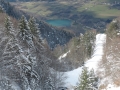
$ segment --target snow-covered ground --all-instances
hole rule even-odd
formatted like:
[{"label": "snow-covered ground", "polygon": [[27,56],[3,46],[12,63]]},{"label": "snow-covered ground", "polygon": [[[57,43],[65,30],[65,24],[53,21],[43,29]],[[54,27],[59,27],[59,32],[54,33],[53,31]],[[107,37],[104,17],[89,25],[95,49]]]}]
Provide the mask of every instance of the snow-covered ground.
[{"label": "snow-covered ground", "polygon": [[104,44],[105,46],[106,39],[106,35],[104,34],[99,34],[97,35],[96,36],[95,47],[93,53],[93,54],[91,58],[90,60],[89,58],[89,60],[85,62],[85,66],[89,68],[87,69],[89,69],[91,70],[93,67],[94,71],[96,71],[98,67],[97,68],[98,62],[100,62],[101,59],[102,61],[103,50]]},{"label": "snow-covered ground", "polygon": [[109,84],[106,89],[101,89],[104,90],[120,90],[120,87],[116,87],[115,85],[111,84]]},{"label": "snow-covered ground", "polygon": [[[96,37],[95,45],[94,52],[91,58],[90,60],[89,58],[89,60],[85,62],[85,66],[89,68],[87,69],[92,69],[93,68],[96,72],[97,66],[99,62],[102,58],[103,53],[103,49],[106,39],[106,35],[104,34],[97,34]],[[67,87],[72,86],[76,86],[76,85],[78,81],[79,75],[81,74],[82,68],[83,67],[80,67],[72,71],[70,71],[65,73],[67,77],[66,82],[65,80],[66,84]],[[74,89],[69,89],[72,90]]]},{"label": "snow-covered ground", "polygon": [[69,52],[70,54],[70,49],[69,51],[65,53],[58,58],[58,60],[60,60],[66,57]]},{"label": "snow-covered ground", "polygon": [[80,68],[75,69],[72,71],[67,72],[64,74],[68,77],[67,78],[65,82],[66,82],[66,86],[68,87],[72,86],[76,86],[77,82],[78,82],[79,76],[80,75],[82,71],[82,67],[78,67]]}]

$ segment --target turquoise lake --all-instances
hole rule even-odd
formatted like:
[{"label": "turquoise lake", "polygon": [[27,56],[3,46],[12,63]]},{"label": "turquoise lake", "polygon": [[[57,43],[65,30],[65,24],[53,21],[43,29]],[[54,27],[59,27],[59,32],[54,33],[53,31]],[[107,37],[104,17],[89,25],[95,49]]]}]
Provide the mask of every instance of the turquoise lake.
[{"label": "turquoise lake", "polygon": [[62,27],[67,27],[71,26],[72,22],[71,20],[63,19],[56,19],[52,20],[46,20],[47,23],[53,26]]}]

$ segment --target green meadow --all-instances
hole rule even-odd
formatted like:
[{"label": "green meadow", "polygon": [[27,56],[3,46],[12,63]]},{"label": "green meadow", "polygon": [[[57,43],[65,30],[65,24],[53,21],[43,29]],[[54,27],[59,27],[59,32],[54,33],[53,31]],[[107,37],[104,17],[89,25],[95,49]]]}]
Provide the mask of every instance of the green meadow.
[{"label": "green meadow", "polygon": [[[59,0],[55,2],[45,2],[39,1],[41,2],[31,2],[21,3],[20,8],[25,11],[35,14],[37,14],[43,17],[48,17],[46,16],[50,17],[48,16],[53,17],[51,16],[52,14],[54,18],[55,17],[54,14],[57,13],[63,13],[69,11],[68,13],[71,15],[76,14],[82,13],[84,11],[88,12],[92,12],[97,15],[94,16],[101,18],[117,17],[120,16],[120,10],[114,9],[115,8],[110,8],[110,6],[106,4],[106,6],[104,3],[104,5],[100,3],[106,2],[107,3],[114,3],[116,1],[120,1],[118,0],[113,1],[115,0],[92,0],[83,4],[82,1],[83,0],[76,0],[76,2],[72,1],[73,0],[67,1],[61,1],[63,0],[59,1]],[[64,18],[64,16],[59,17],[62,18]],[[81,4],[82,2],[82,6]]]}]

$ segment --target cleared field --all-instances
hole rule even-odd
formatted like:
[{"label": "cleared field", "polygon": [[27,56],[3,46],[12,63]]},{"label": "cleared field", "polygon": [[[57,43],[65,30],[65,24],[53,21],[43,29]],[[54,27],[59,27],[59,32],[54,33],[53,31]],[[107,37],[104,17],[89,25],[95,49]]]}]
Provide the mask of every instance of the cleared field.
[{"label": "cleared field", "polygon": [[120,10],[112,8],[111,7],[112,5],[116,3],[120,3],[120,0],[114,0],[116,1],[112,0],[93,0],[90,2],[86,3],[77,9],[79,12],[82,12],[83,10],[91,12],[94,12],[96,15],[96,17],[101,18],[105,18],[116,17],[120,16]]},{"label": "cleared field", "polygon": [[[43,17],[48,17],[46,16],[50,17],[49,16],[52,18],[56,17],[55,16],[54,14],[59,13],[64,13],[66,12],[73,15],[74,14],[78,14],[84,11],[92,12],[96,14],[95,16],[99,18],[107,18],[120,16],[120,10],[114,9],[109,7],[111,6],[109,5],[108,4],[109,1],[111,3],[119,2],[119,0],[114,1],[112,0],[92,0],[88,2],[82,2],[82,0],[68,1],[61,1],[63,0],[59,1],[60,0],[53,2],[31,2],[21,3],[19,8],[20,8],[25,11],[35,14],[37,14]],[[60,18],[64,18],[64,16],[61,16],[61,17],[58,15]],[[104,3],[107,3],[107,4],[102,4]],[[52,14],[53,16],[53,17],[51,16]]]},{"label": "cleared field", "polygon": [[77,9],[79,10],[77,11],[82,12],[83,10],[87,11],[91,12],[90,11],[95,13],[96,15],[96,17],[103,18],[116,17],[120,16],[120,10],[114,9],[109,8],[107,5],[86,5]]},{"label": "cleared field", "polygon": [[18,7],[22,10],[35,14],[42,15],[40,16],[45,17],[51,14],[53,12],[47,8],[49,8],[50,7],[45,4],[46,3],[36,2],[24,2],[26,3],[21,3],[20,7]]}]

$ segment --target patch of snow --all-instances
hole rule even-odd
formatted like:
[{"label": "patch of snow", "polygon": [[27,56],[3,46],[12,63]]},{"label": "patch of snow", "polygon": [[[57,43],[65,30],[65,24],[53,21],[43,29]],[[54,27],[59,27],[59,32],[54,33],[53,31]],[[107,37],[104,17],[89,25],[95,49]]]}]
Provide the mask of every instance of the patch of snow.
[{"label": "patch of snow", "polygon": [[70,54],[70,49],[69,51],[65,53],[58,58],[60,60],[66,57],[69,52]]},{"label": "patch of snow", "polygon": [[21,90],[21,88],[14,82],[12,82],[11,86],[13,90]]},{"label": "patch of snow", "polygon": [[114,86],[116,85],[108,84],[107,88],[105,89],[101,89],[104,90],[120,90],[120,87]]},{"label": "patch of snow", "polygon": [[119,33],[116,34],[119,35],[120,35],[120,31]]},{"label": "patch of snow", "polygon": [[97,36],[96,34],[96,38],[95,45],[94,52],[92,56],[92,58],[85,62],[85,66],[88,67],[89,70],[94,69],[94,71],[96,71],[98,67],[97,68],[98,64],[102,58],[103,52],[103,47],[106,41],[106,35],[104,34],[98,34]]},{"label": "patch of snow", "polygon": [[[97,66],[99,62],[102,58],[103,52],[103,47],[106,41],[106,35],[104,34],[97,34],[96,37],[95,45],[94,52],[92,56],[92,58],[85,62],[85,66],[88,67],[89,71],[90,69],[94,69],[96,72]],[[67,77],[67,78],[65,82],[66,82],[66,85],[69,89],[69,86],[76,86],[77,83],[79,79],[79,75],[80,75],[82,71],[82,67],[80,67],[76,69],[65,73]],[[60,59],[68,54],[66,52],[66,54],[61,56]],[[71,88],[70,90],[72,90]]]},{"label": "patch of snow", "polygon": [[112,22],[115,23],[118,21],[114,19]]},{"label": "patch of snow", "polygon": [[67,86],[76,86],[76,84],[78,81],[79,75],[80,75],[82,71],[82,67],[78,67],[80,68],[75,69],[72,71],[66,72],[65,75],[67,76],[66,83]]}]

